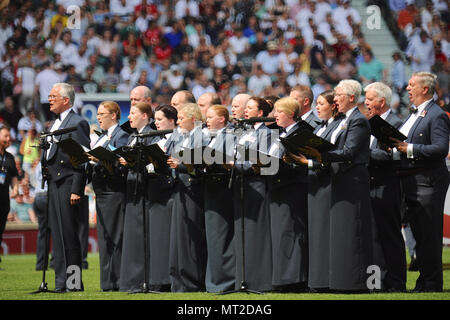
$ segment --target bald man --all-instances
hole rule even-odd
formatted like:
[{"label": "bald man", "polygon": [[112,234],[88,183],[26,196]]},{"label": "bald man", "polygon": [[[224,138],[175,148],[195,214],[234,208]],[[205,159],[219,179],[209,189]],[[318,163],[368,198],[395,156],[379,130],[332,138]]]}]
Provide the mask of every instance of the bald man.
[{"label": "bald man", "polygon": [[188,103],[196,103],[195,97],[193,95],[190,91],[184,90],[180,90],[175,93],[172,97],[171,101],[171,105],[178,110],[181,105]]},{"label": "bald man", "polygon": [[221,104],[221,100],[218,94],[216,93],[212,93],[208,92],[203,94],[198,98],[198,102],[197,103],[199,107],[201,110],[203,121],[206,121],[206,113],[209,107],[213,105],[219,105]]},{"label": "bald man", "polygon": [[151,91],[148,87],[144,86],[138,86],[131,90],[130,95],[131,106],[135,106],[137,103],[141,102],[145,102],[151,104],[152,104]]},{"label": "bald man", "polygon": [[[145,86],[138,86],[134,88],[133,88],[130,93],[130,101],[131,107],[132,107],[141,102],[148,103],[152,106],[151,90],[147,87]],[[154,110],[153,110],[152,117],[149,122],[152,129],[156,130],[156,126],[154,122],[153,115],[154,117]],[[153,107],[151,108],[154,109]]]},{"label": "bald man", "polygon": [[238,119],[244,118],[244,113],[246,105],[251,95],[243,93],[235,96],[232,101],[232,107],[231,109],[233,118]]}]

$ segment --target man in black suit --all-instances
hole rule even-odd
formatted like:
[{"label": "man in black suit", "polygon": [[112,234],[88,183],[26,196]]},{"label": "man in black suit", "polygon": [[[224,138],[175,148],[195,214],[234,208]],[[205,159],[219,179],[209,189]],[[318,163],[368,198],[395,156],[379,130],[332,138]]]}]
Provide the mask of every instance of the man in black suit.
[{"label": "man in black suit", "polygon": [[[406,290],[406,257],[405,246],[401,230],[400,189],[399,180],[396,174],[396,168],[389,152],[386,151],[386,147],[382,148],[375,137],[371,135],[370,148],[370,162],[369,166],[370,182],[370,192],[372,208],[381,246],[382,256],[384,256],[385,270],[386,274],[383,280],[382,289],[392,291],[402,291]],[[392,95],[392,90],[386,85],[380,82],[376,82],[369,85],[365,88],[365,105],[367,106],[370,118],[377,115],[398,129],[401,126],[402,122],[392,111],[389,107]]]},{"label": "man in black suit", "polygon": [[413,112],[399,130],[407,137],[405,142],[396,140],[394,152],[394,160],[399,152],[401,162],[399,172],[406,203],[406,216],[410,224],[416,243],[416,257],[420,275],[416,282],[415,291],[422,292],[441,292],[443,287],[442,252],[443,224],[443,214],[445,198],[449,182],[449,175],[445,160],[447,156],[449,147],[449,118],[436,103],[433,99],[437,82],[435,75],[427,72],[415,72],[409,80],[407,88],[410,100],[414,105]]},{"label": "man in black suit", "polygon": [[[55,291],[60,292],[84,290],[81,279],[82,255],[80,241],[78,234],[79,225],[81,221],[81,203],[84,192],[86,180],[85,170],[78,165],[57,145],[56,141],[51,141],[51,145],[47,155],[48,171],[50,176],[49,185],[49,221],[52,235],[55,272]],[[52,87],[49,97],[50,111],[56,114],[57,118],[51,126],[51,131],[72,127],[77,129],[71,133],[54,136],[55,140],[61,141],[70,137],[81,145],[89,147],[90,143],[88,122],[72,110],[75,94],[73,87],[65,83],[57,83]]]},{"label": "man in black suit", "polygon": [[[103,160],[99,160],[91,156],[90,158],[94,163],[93,168],[92,183],[96,198],[98,240],[100,260],[100,286],[103,291],[118,291],[121,263],[125,205],[125,200],[127,169],[119,167],[118,163],[113,163]],[[126,145],[128,140],[128,134],[119,126],[120,114],[120,107],[115,101],[104,101],[99,106],[97,112],[97,119],[101,129],[102,133],[92,147],[94,148],[101,147],[111,151],[119,147]]]},{"label": "man in black suit", "polygon": [[311,106],[314,100],[314,96],[312,91],[309,86],[299,85],[292,88],[289,96],[294,98],[300,103],[299,118],[305,121],[315,129],[321,124],[321,120],[316,116],[311,108]]}]

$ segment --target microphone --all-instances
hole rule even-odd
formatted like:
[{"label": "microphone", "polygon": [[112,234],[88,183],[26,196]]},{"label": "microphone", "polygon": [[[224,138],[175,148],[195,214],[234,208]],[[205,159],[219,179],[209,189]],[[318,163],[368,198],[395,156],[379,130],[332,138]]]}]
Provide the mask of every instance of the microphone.
[{"label": "microphone", "polygon": [[53,131],[54,132],[41,133],[41,138],[46,138],[44,137],[51,136],[60,135],[72,132],[77,130],[77,129],[76,125],[75,127],[71,127],[57,130]]},{"label": "microphone", "polygon": [[252,117],[248,119],[234,119],[234,121],[245,123],[250,123],[267,122],[272,122],[276,121],[276,119],[271,117]]},{"label": "microphone", "polygon": [[132,134],[132,136],[137,137],[143,138],[146,137],[161,136],[166,134],[171,133],[174,131],[172,130],[156,130],[158,131],[154,131],[146,133],[140,133]]}]

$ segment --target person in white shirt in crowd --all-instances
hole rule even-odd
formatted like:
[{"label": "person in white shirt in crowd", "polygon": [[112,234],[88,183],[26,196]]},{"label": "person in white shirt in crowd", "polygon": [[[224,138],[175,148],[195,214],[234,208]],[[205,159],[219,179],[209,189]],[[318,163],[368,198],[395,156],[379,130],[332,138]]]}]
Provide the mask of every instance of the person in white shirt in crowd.
[{"label": "person in white shirt in crowd", "polygon": [[352,35],[352,30],[351,26],[348,21],[347,17],[350,16],[353,23],[357,25],[361,24],[361,18],[358,12],[354,8],[350,6],[350,0],[340,0],[341,4],[333,12],[333,19],[336,24],[335,26],[339,33],[345,34],[347,37]]},{"label": "person in white shirt in crowd", "polygon": [[324,21],[320,22],[318,26],[318,33],[324,36],[329,44],[337,43],[337,39],[333,36],[332,29],[334,25],[333,16],[331,12],[328,12],[326,16]]},{"label": "person in white shirt in crowd", "polygon": [[264,72],[261,65],[257,64],[255,68],[255,73],[249,78],[248,83],[248,89],[251,94],[255,96],[257,96],[261,95],[263,91],[266,87],[270,87],[272,85],[272,81],[270,77],[266,74]]},{"label": "person in white shirt in crowd", "polygon": [[294,50],[294,46],[290,43],[288,43],[283,46],[283,50],[280,53],[280,58],[281,62],[280,67],[283,72],[287,74],[290,74],[294,72],[294,65],[296,61],[297,61],[299,56],[297,52]]},{"label": "person in white shirt in crowd", "polygon": [[167,82],[169,86],[170,89],[176,91],[180,90],[183,84],[184,79],[184,75],[181,71],[181,68],[177,65],[175,64],[170,67],[170,71],[167,76]]},{"label": "person in white shirt in crowd", "polygon": [[72,56],[72,60],[70,64],[74,66],[77,74],[83,74],[88,66],[89,66],[89,56],[87,44],[83,43],[79,45],[78,50],[76,54]]},{"label": "person in white shirt in crowd", "polygon": [[233,52],[230,45],[229,41],[226,37],[216,49],[216,52],[213,59],[215,67],[220,68],[222,69],[226,67],[227,63],[226,64],[225,56],[229,56],[231,64],[235,65],[237,61],[236,55]]},{"label": "person in white shirt in crowd", "polygon": [[123,16],[132,15],[134,10],[134,5],[133,1],[129,0],[111,0],[110,3],[109,9],[111,14],[117,16]]},{"label": "person in white shirt in crowd", "polygon": [[311,83],[309,78],[307,74],[303,72],[302,72],[300,64],[296,63],[295,65],[294,63],[294,72],[288,76],[286,80],[287,84],[291,87],[295,87],[297,85],[302,85],[311,86]]},{"label": "person in white shirt in crowd", "polygon": [[324,0],[318,0],[315,2],[316,4],[315,21],[318,23],[325,21],[328,14],[332,13],[332,9],[330,4],[328,2],[330,1]]},{"label": "person in white shirt in crowd", "polygon": [[195,17],[199,17],[199,7],[197,1],[193,0],[178,0],[175,5],[175,18],[178,20],[183,18],[187,16]]},{"label": "person in white shirt in crowd", "polygon": [[199,82],[193,87],[192,92],[196,100],[203,94],[208,92],[213,93],[217,92],[216,91],[213,86],[209,83],[206,75],[202,74],[201,76],[200,74]]},{"label": "person in white shirt in crowd", "polygon": [[64,65],[67,65],[71,63],[73,57],[77,54],[78,50],[77,46],[71,42],[71,37],[72,39],[71,33],[70,31],[66,31],[63,35],[62,37],[62,41],[58,41],[55,46],[54,48],[54,52],[57,53],[61,54],[61,60]]},{"label": "person in white shirt in crowd", "polygon": [[87,45],[89,50],[89,52],[95,53],[97,50],[101,45],[101,41],[100,36],[99,38],[95,32],[95,31],[94,27],[89,27],[86,32],[87,41]]},{"label": "person in white shirt in crowd", "polygon": [[56,4],[58,5],[62,5],[66,10],[69,6],[73,5],[77,5],[76,6],[80,7],[84,5],[85,5],[85,0],[56,0]]},{"label": "person in white shirt in crowd", "polygon": [[243,35],[243,31],[242,28],[238,28],[237,30],[236,28],[235,34],[231,37],[229,41],[233,52],[237,56],[244,53],[249,44],[248,38]]},{"label": "person in white shirt in crowd", "polygon": [[432,67],[435,62],[434,45],[432,40],[427,35],[426,31],[422,30],[420,33],[420,39],[416,38],[412,39],[409,44],[406,50],[406,54],[411,61],[411,66],[412,72],[416,72],[423,71],[430,72]]},{"label": "person in white shirt in crowd", "polygon": [[43,70],[36,76],[35,82],[35,86],[34,97],[38,97],[36,96],[39,95],[39,101],[41,105],[41,110],[40,110],[42,118],[46,121],[51,121],[55,116],[49,111],[49,107],[48,96],[54,84],[61,82],[59,76],[50,66],[50,62],[46,62],[43,66]]},{"label": "person in white shirt in crowd", "polygon": [[262,69],[266,74],[271,75],[275,74],[279,70],[280,64],[280,56],[278,52],[278,47],[276,43],[272,41],[269,41],[267,45],[267,50],[261,51],[256,57],[256,61],[261,65]]},{"label": "person in white shirt in crowd", "polygon": [[27,59],[27,60],[22,62],[17,72],[18,83],[21,85],[21,91],[19,99],[19,107],[23,115],[31,106],[32,104],[32,99],[34,91],[35,83],[34,83],[36,75],[35,69],[31,67],[31,61]]}]

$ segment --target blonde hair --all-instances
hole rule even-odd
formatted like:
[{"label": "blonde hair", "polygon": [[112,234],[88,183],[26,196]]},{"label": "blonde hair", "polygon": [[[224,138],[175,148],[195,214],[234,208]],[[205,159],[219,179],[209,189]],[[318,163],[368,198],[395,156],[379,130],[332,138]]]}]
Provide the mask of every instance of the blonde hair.
[{"label": "blonde hair", "polygon": [[275,102],[274,107],[275,111],[280,112],[282,112],[286,114],[292,114],[294,119],[296,119],[298,115],[300,109],[300,105],[298,101],[295,98],[291,97],[283,97],[285,98],[281,98]]},{"label": "blonde hair", "polygon": [[202,121],[203,117],[202,116],[201,110],[196,103],[187,103],[185,104],[184,104],[180,107],[179,112],[180,114],[181,112],[188,118],[194,118],[195,120]]}]

